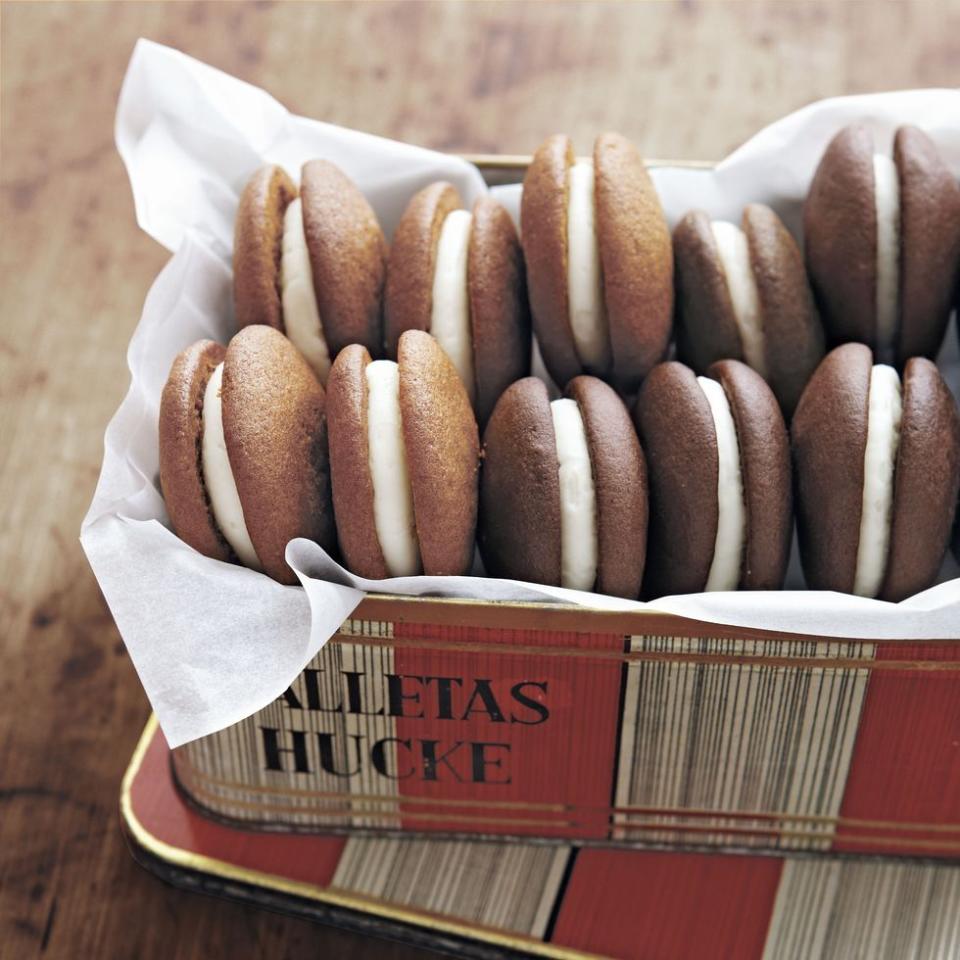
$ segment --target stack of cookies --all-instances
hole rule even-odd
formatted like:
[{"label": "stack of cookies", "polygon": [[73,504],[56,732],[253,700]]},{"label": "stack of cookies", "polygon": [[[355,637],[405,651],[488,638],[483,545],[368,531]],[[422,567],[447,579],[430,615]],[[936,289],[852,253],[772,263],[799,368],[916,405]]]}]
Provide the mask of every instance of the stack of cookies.
[{"label": "stack of cookies", "polygon": [[[478,549],[487,574],[634,599],[711,590],[772,590],[783,586],[795,521],[806,585],[898,602],[934,583],[950,537],[960,484],[960,413],[935,363],[960,286],[960,188],[929,138],[913,126],[897,130],[891,155],[877,151],[866,127],[854,125],[839,131],[823,154],[805,203],[803,251],[773,208],[750,203],[735,224],[692,209],[670,230],[642,157],[624,136],[598,136],[590,158],[578,158],[569,137],[552,136],[536,151],[525,177],[518,232],[507,210],[487,196],[468,209],[452,184],[433,182],[412,196],[389,247],[371,206],[345,174],[325,159],[304,164],[298,184],[276,165],[256,171],[239,198],[234,253],[236,335],[226,347],[205,340],[177,357],[163,393],[160,414],[160,478],[172,525],[182,539],[212,559],[243,564],[289,584],[299,582],[283,557],[288,540],[307,536],[364,578],[467,574]],[[534,336],[553,385],[530,376]]]}]

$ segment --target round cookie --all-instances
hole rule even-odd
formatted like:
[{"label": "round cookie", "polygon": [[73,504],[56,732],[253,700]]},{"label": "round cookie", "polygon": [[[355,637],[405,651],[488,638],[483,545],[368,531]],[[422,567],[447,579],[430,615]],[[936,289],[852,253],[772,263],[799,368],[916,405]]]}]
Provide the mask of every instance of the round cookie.
[{"label": "round cookie", "polygon": [[928,136],[914,126],[899,127],[894,138],[892,157],[874,152],[873,140],[867,128],[856,123],[841,130],[828,145],[811,184],[804,208],[804,227],[807,267],[830,343],[854,341],[868,345],[882,362],[892,362],[900,369],[911,356],[936,357],[950,313],[950,300],[960,265],[960,238],[954,226],[960,213],[960,189]]},{"label": "round cookie", "polygon": [[280,166],[265,166],[254,174],[241,195],[235,227],[234,260],[234,301],[238,327],[264,323],[284,333],[304,355],[321,381],[325,383],[333,357],[348,343],[362,343],[377,357],[382,351],[381,301],[386,269],[387,244],[372,208],[358,188],[336,165],[318,158],[302,165],[300,192]]},{"label": "round cookie", "polygon": [[565,398],[551,402],[544,382],[532,377],[515,382],[500,398],[484,433],[484,453],[480,498],[479,546],[489,575],[585,590],[635,599],[639,594],[644,568],[648,514],[646,469],[643,454],[627,410],[613,389],[597,378],[579,375],[568,383]]},{"label": "round cookie", "polygon": [[607,132],[596,139],[592,160],[577,161],[569,136],[550,136],[536,152],[525,176],[521,205],[521,233],[534,326],[541,351],[550,375],[561,387],[578,374],[590,373],[607,380],[626,393],[634,392],[647,372],[665,355],[669,343],[673,304],[673,266],[670,233],[655,189],[636,148],[621,135]]},{"label": "round cookie", "polygon": [[478,431],[469,400],[454,365],[432,336],[420,330],[409,330],[400,335],[396,361],[373,361],[365,347],[353,344],[340,352],[332,368],[327,393],[333,497],[341,551],[351,572],[372,579],[416,575],[460,575],[468,573],[472,564],[477,511],[479,456]]},{"label": "round cookie", "polygon": [[283,557],[288,541],[298,536],[312,539],[330,552],[335,546],[324,411],[324,390],[300,354],[280,333],[258,324],[238,332],[226,349],[210,341],[199,341],[176,357],[162,394],[159,420],[161,485],[174,531],[189,545],[214,559],[238,561],[262,570],[281,583],[299,583]]},{"label": "round cookie", "polygon": [[949,538],[960,482],[960,421],[954,400],[935,365],[925,358],[911,358],[905,365],[902,381],[892,367],[874,364],[869,347],[848,343],[830,352],[812,377],[800,401],[792,424],[791,439],[796,482],[798,531],[803,569],[809,587],[857,594],[896,602],[928,587],[935,578]]},{"label": "round cookie", "polygon": [[708,376],[698,378],[690,368],[676,361],[659,364],[647,377],[637,399],[635,418],[648,465],[651,507],[647,565],[643,588],[644,597],[717,590],[781,588],[785,573],[792,530],[792,517],[789,443],[782,415],[771,389],[755,371],[737,360],[722,360],[709,367]]},{"label": "round cookie", "polygon": [[504,208],[489,197],[479,199],[470,212],[463,210],[460,196],[451,184],[439,181],[424,188],[411,199],[395,231],[388,263],[385,298],[385,331],[388,356],[395,358],[400,337],[405,330],[416,329],[431,333],[445,349],[460,374],[481,424],[486,422],[499,396],[508,385],[530,372],[531,334],[522,252],[513,222]]},{"label": "round cookie", "polygon": [[740,224],[712,220],[702,211],[689,212],[674,230],[673,245],[677,284],[677,334],[678,358],[702,375],[714,361],[727,358],[744,361],[767,380],[788,420],[805,385],[824,353],[824,338],[799,248],[775,212],[765,205],[752,204],[745,207]]}]

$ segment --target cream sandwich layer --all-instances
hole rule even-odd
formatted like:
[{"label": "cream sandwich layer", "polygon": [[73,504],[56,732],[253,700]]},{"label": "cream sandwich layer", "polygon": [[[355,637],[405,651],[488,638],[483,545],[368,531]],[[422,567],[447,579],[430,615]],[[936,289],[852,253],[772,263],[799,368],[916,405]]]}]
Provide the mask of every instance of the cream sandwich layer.
[{"label": "cream sandwich layer", "polygon": [[595,585],[598,557],[598,548],[595,491],[588,445],[582,417],[577,402],[571,399],[558,399],[551,403],[557,455],[559,466],[561,548],[561,585],[567,588],[592,591]]},{"label": "cream sandwich layer", "polygon": [[735,425],[727,397],[719,382],[706,377],[697,377],[698,381],[709,404],[715,428],[718,458],[718,522],[713,556],[705,589],[707,591],[735,591],[739,585],[745,536],[746,520],[738,438]]},{"label": "cream sandwich layer", "polygon": [[369,461],[374,497],[375,530],[389,575],[394,577],[418,575],[422,570],[415,525],[412,492],[408,471],[399,400],[399,367],[394,361],[378,360],[368,364],[365,369],[368,392],[367,414]]},{"label": "cream sandwich layer", "polygon": [[889,157],[877,154],[873,158],[877,248],[876,325],[877,357],[883,361],[892,359],[898,320],[899,289],[900,229],[900,197],[898,172],[894,161]]},{"label": "cream sandwich layer", "polygon": [[902,411],[901,385],[896,369],[885,365],[876,365],[872,368],[869,387],[867,436],[864,458],[864,484],[859,538],[853,592],[859,596],[874,597],[880,592],[885,574],[889,548],[894,490],[895,468],[900,438]]},{"label": "cream sandwich layer", "polygon": [[567,242],[567,274],[570,324],[579,360],[588,371],[603,374],[609,370],[611,363],[611,351],[602,290],[602,273],[595,218],[595,179],[593,163],[588,160],[578,160],[568,170]]},{"label": "cream sandwich layer", "polygon": [[747,236],[737,224],[724,221],[713,221],[711,227],[730,297],[745,359],[748,364],[763,377],[767,376],[762,315],[758,290],[752,267]]},{"label": "cream sandwich layer", "polygon": [[201,462],[204,483],[216,524],[222,534],[243,564],[258,570],[262,568],[246,526],[241,503],[230,464],[224,436],[222,412],[222,388],[223,362],[215,367],[205,389],[202,413]]},{"label": "cream sandwich layer", "polygon": [[304,356],[322,383],[326,384],[331,364],[329,351],[324,335],[316,299],[311,265],[303,221],[301,200],[297,198],[290,203],[285,211],[281,256],[281,291],[285,334]]},{"label": "cream sandwich layer", "polygon": [[475,378],[468,290],[468,255],[473,216],[466,210],[456,210],[449,213],[443,222],[439,236],[432,290],[432,306],[430,332],[453,363],[466,389],[472,405],[475,399]]}]

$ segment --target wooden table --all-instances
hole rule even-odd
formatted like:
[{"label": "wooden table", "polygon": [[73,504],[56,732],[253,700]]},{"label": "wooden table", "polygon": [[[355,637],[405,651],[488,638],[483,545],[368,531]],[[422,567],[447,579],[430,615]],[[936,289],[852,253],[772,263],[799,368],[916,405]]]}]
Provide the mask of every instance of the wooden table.
[{"label": "wooden table", "polygon": [[718,158],[766,122],[823,95],[955,83],[960,71],[960,4],[905,4],[867,10],[859,4],[791,3],[704,5],[387,4],[318,6],[259,3],[2,5],[2,161],[0,275],[0,639],[0,956],[183,958],[226,956],[411,958],[419,953],[169,889],[133,865],[119,833],[116,806],[120,778],[149,708],[78,543],[78,529],[97,479],[104,427],[128,386],[124,352],[147,290],[167,254],[136,229],[128,184],[113,144],[112,125],[117,94],[134,41],[142,35],[177,47],[269,90],[295,112],[446,150],[530,152],[547,133],[566,129],[584,150],[595,131],[617,127],[653,157]]}]

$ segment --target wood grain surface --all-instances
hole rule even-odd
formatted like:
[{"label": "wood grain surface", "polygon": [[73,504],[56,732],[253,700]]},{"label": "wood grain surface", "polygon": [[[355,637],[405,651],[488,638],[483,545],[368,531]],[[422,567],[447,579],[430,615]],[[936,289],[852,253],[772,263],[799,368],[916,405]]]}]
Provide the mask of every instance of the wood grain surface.
[{"label": "wood grain surface", "polygon": [[635,139],[649,156],[717,159],[766,122],[823,95],[956,83],[960,70],[960,4],[907,3],[877,6],[807,2],[712,4],[504,4],[403,3],[321,5],[257,3],[3,4],[0,10],[2,45],[2,183],[0,199],[0,645],[0,956],[183,958],[220,957],[414,957],[422,953],[168,889],[132,863],[120,836],[116,806],[120,779],[149,708],[78,543],[78,528],[97,479],[104,427],[128,386],[124,352],[148,288],[167,254],[136,229],[128,185],[112,139],[113,112],[127,60],[139,35],[167,43],[263,87],[296,112],[445,150],[530,152],[547,133],[565,129],[583,146],[601,129],[616,128]]}]

